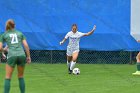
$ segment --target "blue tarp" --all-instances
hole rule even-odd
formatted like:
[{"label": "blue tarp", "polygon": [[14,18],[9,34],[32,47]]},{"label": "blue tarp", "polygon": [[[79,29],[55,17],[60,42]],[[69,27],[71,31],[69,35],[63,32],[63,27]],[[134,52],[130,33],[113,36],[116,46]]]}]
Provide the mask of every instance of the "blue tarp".
[{"label": "blue tarp", "polygon": [[94,34],[88,37],[83,37],[81,40],[80,45],[81,49],[86,50],[108,51],[127,50],[127,51],[132,50],[139,50],[140,48],[139,44],[138,44],[130,34],[130,12],[131,4],[130,0],[1,0],[0,3],[0,30],[4,32],[5,22],[6,20],[10,18],[14,19],[16,24],[16,28],[24,33],[27,38],[28,44],[29,42],[30,49],[41,50],[65,50],[68,42],[67,42],[62,46],[59,45],[59,43],[63,38],[67,32],[71,30],[71,25],[75,22],[78,26],[78,31],[83,32],[87,32],[91,30],[94,24],[96,24],[97,28]]}]

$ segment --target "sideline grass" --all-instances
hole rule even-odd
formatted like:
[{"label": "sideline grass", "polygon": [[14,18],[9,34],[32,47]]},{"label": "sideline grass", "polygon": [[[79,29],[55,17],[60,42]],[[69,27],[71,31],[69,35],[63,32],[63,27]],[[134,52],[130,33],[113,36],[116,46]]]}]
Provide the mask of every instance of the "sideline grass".
[{"label": "sideline grass", "polygon": [[[66,64],[32,64],[26,66],[25,74],[26,88],[26,93],[136,93],[139,91],[140,81],[140,76],[134,76],[130,75],[134,72],[135,72],[135,67],[134,65],[130,65],[124,64],[126,65],[105,64],[77,64],[77,67],[79,67],[81,71],[81,74],[76,76],[77,75],[71,75],[67,74],[67,69]],[[19,93],[18,83],[17,74],[16,76],[17,71],[15,69],[11,83],[11,92],[9,93]],[[5,64],[0,64],[0,93],[3,93],[3,86],[5,70],[4,68]]]}]

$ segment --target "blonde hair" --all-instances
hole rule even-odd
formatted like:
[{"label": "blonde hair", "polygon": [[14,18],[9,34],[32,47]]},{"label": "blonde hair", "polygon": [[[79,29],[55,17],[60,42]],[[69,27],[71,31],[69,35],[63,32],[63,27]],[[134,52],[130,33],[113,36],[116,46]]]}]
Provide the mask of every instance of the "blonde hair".
[{"label": "blonde hair", "polygon": [[6,31],[8,30],[11,30],[15,28],[15,25],[14,20],[10,19],[6,21],[6,29],[5,27]]}]

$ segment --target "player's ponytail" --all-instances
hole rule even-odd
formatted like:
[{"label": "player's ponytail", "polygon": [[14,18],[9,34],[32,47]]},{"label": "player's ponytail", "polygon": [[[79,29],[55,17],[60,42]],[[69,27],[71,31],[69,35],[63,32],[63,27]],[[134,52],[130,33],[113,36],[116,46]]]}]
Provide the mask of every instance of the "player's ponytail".
[{"label": "player's ponytail", "polygon": [[15,28],[15,24],[13,20],[12,19],[8,19],[10,20],[7,20],[6,25],[6,29],[5,27],[6,31],[8,30],[11,30]]}]

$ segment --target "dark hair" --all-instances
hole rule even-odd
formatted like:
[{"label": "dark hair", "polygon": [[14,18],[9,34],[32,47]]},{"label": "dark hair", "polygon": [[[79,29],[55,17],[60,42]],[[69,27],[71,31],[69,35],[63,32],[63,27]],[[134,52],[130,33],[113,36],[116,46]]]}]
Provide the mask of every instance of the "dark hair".
[{"label": "dark hair", "polygon": [[72,27],[75,26],[76,26],[77,29],[77,24],[73,24]]},{"label": "dark hair", "polygon": [[6,21],[6,31],[9,30],[11,30],[15,28],[15,25],[14,20],[10,19]]}]

